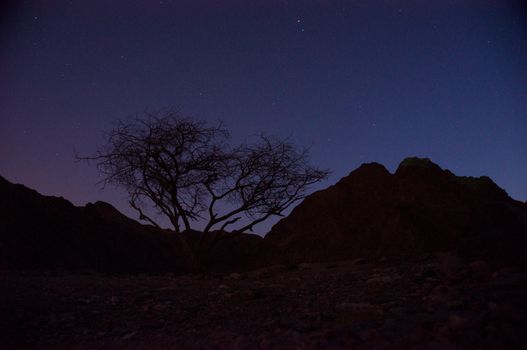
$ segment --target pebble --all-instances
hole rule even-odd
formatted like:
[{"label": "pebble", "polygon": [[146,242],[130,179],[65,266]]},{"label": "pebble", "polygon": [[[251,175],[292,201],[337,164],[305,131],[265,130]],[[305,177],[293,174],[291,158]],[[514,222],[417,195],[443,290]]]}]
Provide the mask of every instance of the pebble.
[{"label": "pebble", "polygon": [[463,317],[456,314],[450,314],[448,321],[448,325],[451,329],[455,330],[459,330],[468,328],[469,324],[469,320]]},{"label": "pebble", "polygon": [[130,339],[135,336],[138,332],[136,331],[129,333],[121,337],[122,340],[126,340]]},{"label": "pebble", "polygon": [[343,302],[345,303],[340,303],[335,306],[336,310],[343,311],[370,311],[375,310],[378,308],[369,303],[357,303]]},{"label": "pebble", "polygon": [[238,273],[234,272],[236,273],[232,273],[229,275],[229,279],[234,280],[238,280],[242,279],[242,275],[239,273]]},{"label": "pebble", "polygon": [[443,273],[448,276],[451,276],[456,274],[462,267],[462,262],[460,258],[454,255],[450,254],[446,253],[448,254],[438,254],[438,259],[440,264],[440,268]]},{"label": "pebble", "polygon": [[377,276],[370,278],[367,280],[366,281],[367,284],[376,283],[383,283],[381,284],[388,283],[392,283],[401,278],[399,275],[391,275],[389,276]]},{"label": "pebble", "polygon": [[469,268],[471,273],[471,277],[472,277],[477,280],[482,280],[487,278],[490,274],[490,270],[488,265],[485,261],[481,260],[477,260],[475,261],[474,261],[469,264]]}]

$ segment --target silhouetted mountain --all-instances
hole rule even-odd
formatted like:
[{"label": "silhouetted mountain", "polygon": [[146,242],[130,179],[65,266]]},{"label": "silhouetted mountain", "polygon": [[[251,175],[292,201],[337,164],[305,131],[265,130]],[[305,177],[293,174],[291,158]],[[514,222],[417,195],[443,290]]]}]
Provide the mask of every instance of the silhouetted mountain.
[{"label": "silhouetted mountain", "polygon": [[158,272],[169,271],[179,273],[194,271],[196,267],[194,257],[185,241],[180,237],[169,232],[157,229],[151,226],[142,225],[126,217],[109,204],[102,202],[98,202],[81,207],[76,207],[63,198],[44,196],[24,186],[12,184],[0,176],[0,267],[31,269],[37,268],[84,269],[111,272]]},{"label": "silhouetted mountain", "polygon": [[401,163],[395,173],[391,174],[381,165],[376,163],[364,164],[333,186],[310,195],[285,218],[277,223],[264,239],[280,249],[278,260],[293,262],[323,261],[378,257],[417,257],[430,253],[446,251],[455,253],[466,259],[483,258],[498,264],[519,263],[525,264],[527,260],[524,252],[527,245],[527,206],[523,203],[512,199],[488,177],[459,177],[433,163],[429,159],[408,158]]},{"label": "silhouetted mountain", "polygon": [[41,195],[37,192],[22,185],[15,185],[0,177],[0,265],[8,268],[39,269],[57,268],[62,269],[84,269],[109,272],[170,272],[183,273],[201,270],[218,272],[243,271],[263,265],[264,257],[261,237],[256,235],[213,232],[205,234],[194,231],[178,235],[170,231],[161,230],[149,225],[143,225],[125,216],[107,202],[98,202],[81,207],[76,207],[68,201],[62,198]]}]

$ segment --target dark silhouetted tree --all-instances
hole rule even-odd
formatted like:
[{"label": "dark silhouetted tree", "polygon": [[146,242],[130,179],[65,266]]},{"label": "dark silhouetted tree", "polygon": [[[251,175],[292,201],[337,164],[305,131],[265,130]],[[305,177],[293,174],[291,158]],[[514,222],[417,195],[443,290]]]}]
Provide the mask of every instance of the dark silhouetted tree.
[{"label": "dark silhouetted tree", "polygon": [[186,231],[192,229],[191,222],[202,221],[206,223],[204,232],[216,229],[224,230],[229,226],[238,223],[237,233],[252,230],[253,226],[275,215],[279,216],[295,202],[303,198],[308,186],[327,177],[328,171],[320,169],[309,164],[308,150],[297,148],[287,140],[260,135],[253,141],[233,147],[229,144],[229,134],[222,125],[212,126],[204,122],[182,117],[175,112],[146,113],[148,114],[125,121],[118,121],[115,126],[106,136],[106,143],[91,157],[77,157],[82,160],[95,161],[100,172],[103,176],[103,183],[121,186],[128,192],[130,205],[139,213],[139,218],[159,227],[155,220],[145,213],[144,208],[150,204],[161,214],[168,218],[177,232],[181,232],[181,224]]}]

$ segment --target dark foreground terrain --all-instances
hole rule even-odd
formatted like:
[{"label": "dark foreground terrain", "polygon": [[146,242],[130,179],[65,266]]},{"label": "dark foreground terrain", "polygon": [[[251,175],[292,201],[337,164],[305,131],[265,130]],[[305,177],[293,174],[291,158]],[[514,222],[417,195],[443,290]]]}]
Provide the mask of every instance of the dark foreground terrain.
[{"label": "dark foreground terrain", "polygon": [[514,269],[502,268],[495,270],[482,261],[463,263],[455,256],[435,254],[413,262],[382,261],[376,263],[363,261],[316,264],[280,265],[241,274],[150,275],[120,276],[47,272],[1,272],[0,277],[0,349],[30,348],[35,349],[180,349],[345,349],[527,349],[527,274]]}]

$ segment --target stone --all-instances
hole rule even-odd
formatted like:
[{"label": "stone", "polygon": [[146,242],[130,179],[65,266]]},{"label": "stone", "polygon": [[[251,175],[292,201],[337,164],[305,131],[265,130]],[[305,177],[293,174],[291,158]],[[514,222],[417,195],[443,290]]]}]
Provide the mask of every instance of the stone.
[{"label": "stone", "polygon": [[234,280],[238,280],[242,279],[242,275],[239,273],[234,272],[229,275],[229,279]]},{"label": "stone", "polygon": [[362,316],[370,316],[374,317],[382,315],[382,310],[380,307],[373,305],[369,303],[359,303],[343,302],[335,305],[335,310],[342,312],[349,312],[355,314],[359,314]]},{"label": "stone", "polygon": [[448,320],[448,325],[451,329],[456,330],[460,330],[465,329],[469,327],[469,320],[463,317],[456,314],[450,314]]},{"label": "stone", "polygon": [[136,331],[128,333],[121,337],[122,340],[127,340],[133,338],[136,334],[137,336],[137,333],[139,332]]},{"label": "stone", "polygon": [[443,254],[445,253],[439,253],[438,255],[438,259],[440,264],[440,268],[443,273],[448,276],[452,276],[456,274],[460,271],[462,267],[462,263],[461,259],[457,256],[449,253]]},{"label": "stone", "polygon": [[485,261],[481,260],[475,260],[469,264],[469,268],[472,279],[473,278],[477,280],[481,280],[486,279],[490,277],[490,270],[488,265]]},{"label": "stone", "polygon": [[367,285],[368,284],[375,283],[385,284],[386,283],[392,283],[401,278],[399,275],[377,275],[379,276],[372,277],[366,280]]}]

